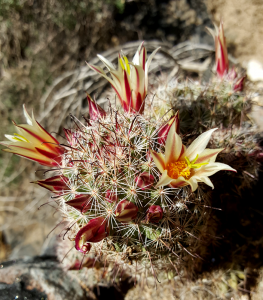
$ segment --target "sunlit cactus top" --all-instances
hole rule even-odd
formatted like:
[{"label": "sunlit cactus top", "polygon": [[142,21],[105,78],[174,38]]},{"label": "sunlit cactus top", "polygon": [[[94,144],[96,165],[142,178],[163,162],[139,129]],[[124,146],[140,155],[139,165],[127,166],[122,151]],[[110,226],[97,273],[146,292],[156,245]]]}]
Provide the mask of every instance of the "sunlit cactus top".
[{"label": "sunlit cactus top", "polygon": [[56,166],[53,176],[34,182],[52,192],[64,219],[68,222],[67,231],[69,238],[74,240],[76,249],[80,252],[86,254],[94,248],[109,257],[119,252],[125,252],[132,246],[131,260],[145,262],[144,266],[156,264],[161,260],[172,265],[174,260],[191,254],[194,258],[197,240],[194,235],[205,225],[203,209],[204,199],[198,187],[207,185],[213,188],[213,183],[208,177],[221,170],[236,171],[226,164],[215,162],[217,155],[222,149],[206,149],[207,145],[212,134],[216,128],[204,132],[187,146],[183,144],[180,133],[179,112],[168,118],[159,118],[152,113],[143,114],[148,85],[148,68],[152,58],[158,49],[154,51],[146,62],[146,48],[141,44],[131,64],[123,54],[119,56],[118,71],[104,58],[99,56],[111,73],[112,78],[107,77],[102,69],[89,65],[110,82],[120,100],[123,110],[119,110],[110,106],[105,112],[88,94],[89,116],[82,121],[75,119],[76,129],[64,129],[68,144],[62,146],[52,137],[32,118],[25,112],[29,125],[19,125],[17,129],[25,131],[27,135],[6,136],[14,142],[8,144],[10,152],[27,157],[47,166]]}]

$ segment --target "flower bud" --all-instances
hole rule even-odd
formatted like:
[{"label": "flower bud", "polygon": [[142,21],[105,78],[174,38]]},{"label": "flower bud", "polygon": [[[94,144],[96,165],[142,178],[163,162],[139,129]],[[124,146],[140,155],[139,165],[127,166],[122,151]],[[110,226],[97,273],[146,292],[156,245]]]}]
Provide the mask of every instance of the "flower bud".
[{"label": "flower bud", "polygon": [[111,190],[107,190],[105,198],[105,200],[109,202],[110,203],[117,202],[118,198],[116,192],[117,191]]},{"label": "flower bud", "polygon": [[89,108],[90,119],[94,121],[96,121],[98,119],[106,116],[106,112],[93,100],[89,94],[87,94],[87,97]]},{"label": "flower bud", "polygon": [[65,128],[63,129],[68,142],[71,146],[75,147],[78,143],[78,138],[82,137],[80,136],[82,135],[78,132],[73,131],[69,129],[65,129]]},{"label": "flower bud", "polygon": [[175,122],[175,125],[176,131],[179,135],[179,113],[177,112],[174,116],[169,119],[166,123],[161,126],[158,132],[158,143],[162,145],[164,145],[166,141],[168,134],[169,131],[173,123]]},{"label": "flower bud", "polygon": [[153,175],[148,173],[149,172],[144,172],[135,178],[135,181],[138,187],[142,190],[150,189],[152,186],[155,180]]},{"label": "flower bud", "polygon": [[120,202],[119,202],[115,211],[115,216],[118,221],[123,222],[129,222],[133,220],[137,217],[138,210],[137,206],[133,203],[125,199]]},{"label": "flower bud", "polygon": [[244,87],[244,83],[245,77],[246,76],[242,77],[235,82],[233,89],[235,92],[242,91]]},{"label": "flower bud", "polygon": [[75,241],[75,247],[78,251],[86,253],[90,248],[91,247],[89,243],[90,242],[94,243],[99,242],[109,235],[109,229],[107,220],[103,217],[98,217],[89,221],[85,226],[80,229],[76,236]]},{"label": "flower bud", "polygon": [[146,218],[146,222],[149,223],[149,222],[153,223],[157,223],[162,219],[163,215],[163,210],[160,206],[156,205],[151,205],[148,210],[147,213]]},{"label": "flower bud", "polygon": [[236,71],[234,67],[232,67],[232,68],[228,73],[226,78],[230,81],[234,81],[237,77],[237,75]]},{"label": "flower bud", "polygon": [[228,55],[227,51],[226,42],[224,34],[223,24],[221,21],[220,24],[219,29],[216,25],[215,30],[215,31],[208,28],[207,28],[212,35],[214,39],[215,42],[216,66],[217,73],[220,78],[222,78],[228,73],[229,67]]},{"label": "flower bud", "polygon": [[91,207],[90,198],[92,197],[89,195],[85,195],[81,194],[83,195],[78,195],[72,200],[66,202],[66,204],[78,210],[83,214],[87,212]]},{"label": "flower bud", "polygon": [[44,179],[46,180],[41,180],[33,182],[31,183],[35,183],[53,192],[61,194],[65,191],[68,191],[69,189],[68,184],[69,186],[69,181],[67,177],[58,175],[59,176],[54,176],[50,178]]}]

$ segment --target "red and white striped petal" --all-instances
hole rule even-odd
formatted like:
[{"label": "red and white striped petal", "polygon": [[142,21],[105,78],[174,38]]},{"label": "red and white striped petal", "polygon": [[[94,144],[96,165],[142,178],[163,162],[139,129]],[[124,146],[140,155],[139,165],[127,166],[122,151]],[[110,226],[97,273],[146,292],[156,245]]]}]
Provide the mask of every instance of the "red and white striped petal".
[{"label": "red and white striped petal", "polygon": [[132,62],[133,64],[143,66],[141,65],[145,64],[146,58],[147,52],[146,54],[145,47],[143,47],[144,42],[142,42],[139,46],[133,58]]},{"label": "red and white striped petal", "polygon": [[99,54],[97,55],[100,60],[102,61],[109,71],[116,70],[113,64],[108,60],[104,57],[101,55]]},{"label": "red and white striped petal", "polygon": [[198,159],[196,160],[195,164],[211,162],[215,162],[217,156],[220,152],[224,150],[224,148],[219,148],[221,149],[205,149],[202,153],[198,155]]},{"label": "red and white striped petal", "polygon": [[156,49],[151,53],[151,54],[148,59],[146,63],[145,70],[145,79],[146,93],[148,89],[148,77],[149,67],[153,58],[154,57],[156,53],[161,47],[160,47]]},{"label": "red and white striped petal", "polygon": [[162,153],[158,153],[152,150],[150,152],[155,164],[161,173],[163,173],[165,168],[165,158],[163,154]]},{"label": "red and white striped petal", "polygon": [[181,187],[188,185],[187,179],[186,181],[185,178],[181,176],[179,178],[175,179],[174,179],[170,182],[170,186],[174,188],[178,188]]},{"label": "red and white striped petal", "polygon": [[32,183],[38,184],[38,185],[47,189],[55,193],[59,193],[60,194],[64,192],[69,190],[69,181],[67,177],[58,175],[43,180],[39,180]]},{"label": "red and white striped petal", "polygon": [[223,170],[232,171],[236,172],[237,171],[228,165],[227,164],[214,162],[215,163],[210,163],[201,167],[198,169],[194,169],[193,172],[194,172],[194,176],[200,177],[201,176],[211,176],[215,174],[217,172]]},{"label": "red and white striped petal", "polygon": [[175,123],[176,131],[179,135],[179,114],[178,112],[173,116],[165,123],[159,128],[158,135],[158,143],[161,144],[165,144],[165,143],[167,139],[168,133],[173,123]]},{"label": "red and white striped petal", "polygon": [[156,189],[157,188],[161,186],[165,186],[171,183],[172,180],[173,182],[173,179],[168,176],[167,171],[168,170],[164,170],[160,179],[156,185]]},{"label": "red and white striped petal", "polygon": [[205,132],[195,139],[187,149],[185,152],[185,156],[191,161],[195,159],[197,155],[200,155],[205,149],[210,139],[212,134],[218,128],[214,128],[214,129],[209,130],[206,132]]},{"label": "red and white striped petal", "polygon": [[27,158],[31,160],[36,161],[42,165],[53,167],[58,165],[61,161],[62,155],[65,151],[59,144],[59,142],[44,129],[35,119],[33,113],[31,119],[24,106],[24,113],[28,124],[17,125],[15,122],[13,122],[19,134],[14,136],[9,135],[5,136],[11,141],[8,142],[4,141],[0,143],[8,147],[8,149],[4,149],[4,151],[13,153],[20,156]]},{"label": "red and white striped petal", "polygon": [[214,185],[213,184],[209,178],[210,177],[204,176],[193,176],[198,180],[196,181],[203,182],[209,186],[213,189],[214,189]]},{"label": "red and white striped petal", "polygon": [[175,122],[174,122],[171,127],[168,134],[165,145],[165,165],[166,165],[171,162],[174,162],[178,160],[181,154],[183,145],[182,146],[182,141],[180,137],[176,132],[176,126]]}]

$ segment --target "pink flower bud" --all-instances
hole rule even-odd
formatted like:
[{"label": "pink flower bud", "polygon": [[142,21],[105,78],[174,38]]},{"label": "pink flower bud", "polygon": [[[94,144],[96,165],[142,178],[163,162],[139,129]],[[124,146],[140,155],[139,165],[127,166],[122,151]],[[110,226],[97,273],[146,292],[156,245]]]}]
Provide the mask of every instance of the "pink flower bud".
[{"label": "pink flower bud", "polygon": [[164,145],[166,141],[168,134],[169,131],[173,123],[175,122],[176,130],[176,131],[179,135],[179,113],[177,112],[174,116],[169,119],[166,123],[161,126],[158,132],[158,143]]},{"label": "pink flower bud", "polygon": [[244,87],[244,83],[245,77],[246,76],[242,77],[235,82],[233,89],[235,92],[242,91]]},{"label": "pink flower bud", "polygon": [[215,31],[208,28],[209,32],[211,33],[213,37],[215,42],[216,66],[217,73],[220,78],[221,78],[228,73],[229,67],[228,55],[227,50],[225,37],[224,35],[223,22],[220,22],[220,24],[219,29],[216,25]]},{"label": "pink flower bud", "polygon": [[69,181],[67,177],[58,175],[50,178],[44,179],[46,180],[41,180],[33,182],[51,191],[59,194],[69,190],[68,184],[69,186]]},{"label": "pink flower bud", "polygon": [[94,121],[98,119],[106,116],[106,112],[95,102],[94,101],[91,97],[91,96],[87,94],[87,97],[89,108],[90,119]]},{"label": "pink flower bud", "polygon": [[91,204],[89,200],[90,200],[91,196],[89,195],[77,195],[74,199],[66,202],[66,204],[80,211],[80,212],[84,214],[85,213],[91,208]]},{"label": "pink flower bud", "polygon": [[148,210],[147,213],[146,218],[146,222],[149,223],[149,222],[153,223],[157,223],[162,219],[163,215],[163,210],[160,206],[156,205],[151,205]]},{"label": "pink flower bud", "polygon": [[138,210],[137,206],[133,203],[125,199],[118,203],[117,207],[115,211],[115,216],[118,221],[123,222],[129,222],[133,220],[137,217]]},{"label": "pink flower bud", "polygon": [[135,178],[135,183],[136,181],[137,186],[143,190],[150,189],[152,186],[155,180],[154,176],[153,175],[148,173],[149,172],[144,172]]},{"label": "pink flower bud", "polygon": [[227,78],[229,81],[233,81],[237,78],[237,74],[235,69],[233,66],[232,69],[228,72],[227,77]]},{"label": "pink flower bud", "polygon": [[118,198],[116,192],[116,191],[111,190],[107,190],[105,199],[110,203],[117,202]]},{"label": "pink flower bud", "polygon": [[78,142],[78,138],[80,138],[81,134],[77,132],[73,132],[72,130],[63,128],[64,132],[69,144],[74,147]]},{"label": "pink flower bud", "polygon": [[86,252],[91,248],[88,249],[89,242],[90,242],[94,243],[99,242],[109,235],[109,228],[107,220],[103,217],[98,217],[89,221],[85,226],[80,229],[76,236],[75,241],[75,247],[78,251],[87,253]]}]

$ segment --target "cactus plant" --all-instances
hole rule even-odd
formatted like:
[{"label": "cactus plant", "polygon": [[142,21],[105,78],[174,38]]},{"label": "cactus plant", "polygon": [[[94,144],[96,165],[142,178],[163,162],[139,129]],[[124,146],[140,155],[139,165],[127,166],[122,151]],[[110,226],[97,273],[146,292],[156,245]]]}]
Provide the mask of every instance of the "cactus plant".
[{"label": "cactus plant", "polygon": [[[240,123],[250,103],[242,93],[242,80],[238,80],[228,72],[228,64],[223,71],[222,63],[218,69],[219,75],[206,86],[199,83],[173,81],[169,88],[157,90],[157,101],[152,105],[147,97],[148,83],[148,69],[152,56],[146,61],[146,50],[141,43],[131,64],[123,54],[119,56],[118,70],[104,58],[100,58],[111,73],[111,78],[99,67],[88,65],[108,80],[114,89],[120,101],[122,109],[109,106],[107,111],[102,108],[88,95],[89,112],[90,116],[82,121],[74,118],[75,129],[64,129],[68,144],[62,144],[46,133],[40,125],[26,114],[29,125],[18,125],[20,135],[10,137],[12,144],[4,143],[11,148],[8,151],[37,161],[47,166],[55,166],[54,176],[34,182],[54,193],[51,200],[57,203],[63,219],[67,224],[62,233],[73,241],[76,249],[83,257],[76,256],[79,268],[87,263],[87,257],[92,258],[92,264],[100,263],[107,267],[111,266],[116,278],[124,273],[137,279],[152,277],[156,282],[162,278],[171,278],[180,273],[184,267],[190,269],[201,259],[204,252],[204,243],[210,240],[212,230],[210,216],[210,191],[215,187],[209,177],[221,170],[236,171],[224,162],[224,153],[228,147],[237,154],[255,157],[261,152],[255,143],[231,144],[230,125]],[[169,113],[164,116],[159,116],[160,104],[163,98],[166,102],[165,109]],[[242,129],[235,129],[234,138],[237,142],[242,136]],[[210,149],[206,148],[211,137]],[[215,162],[218,154],[221,162]],[[221,128],[216,134],[216,126]]]}]

